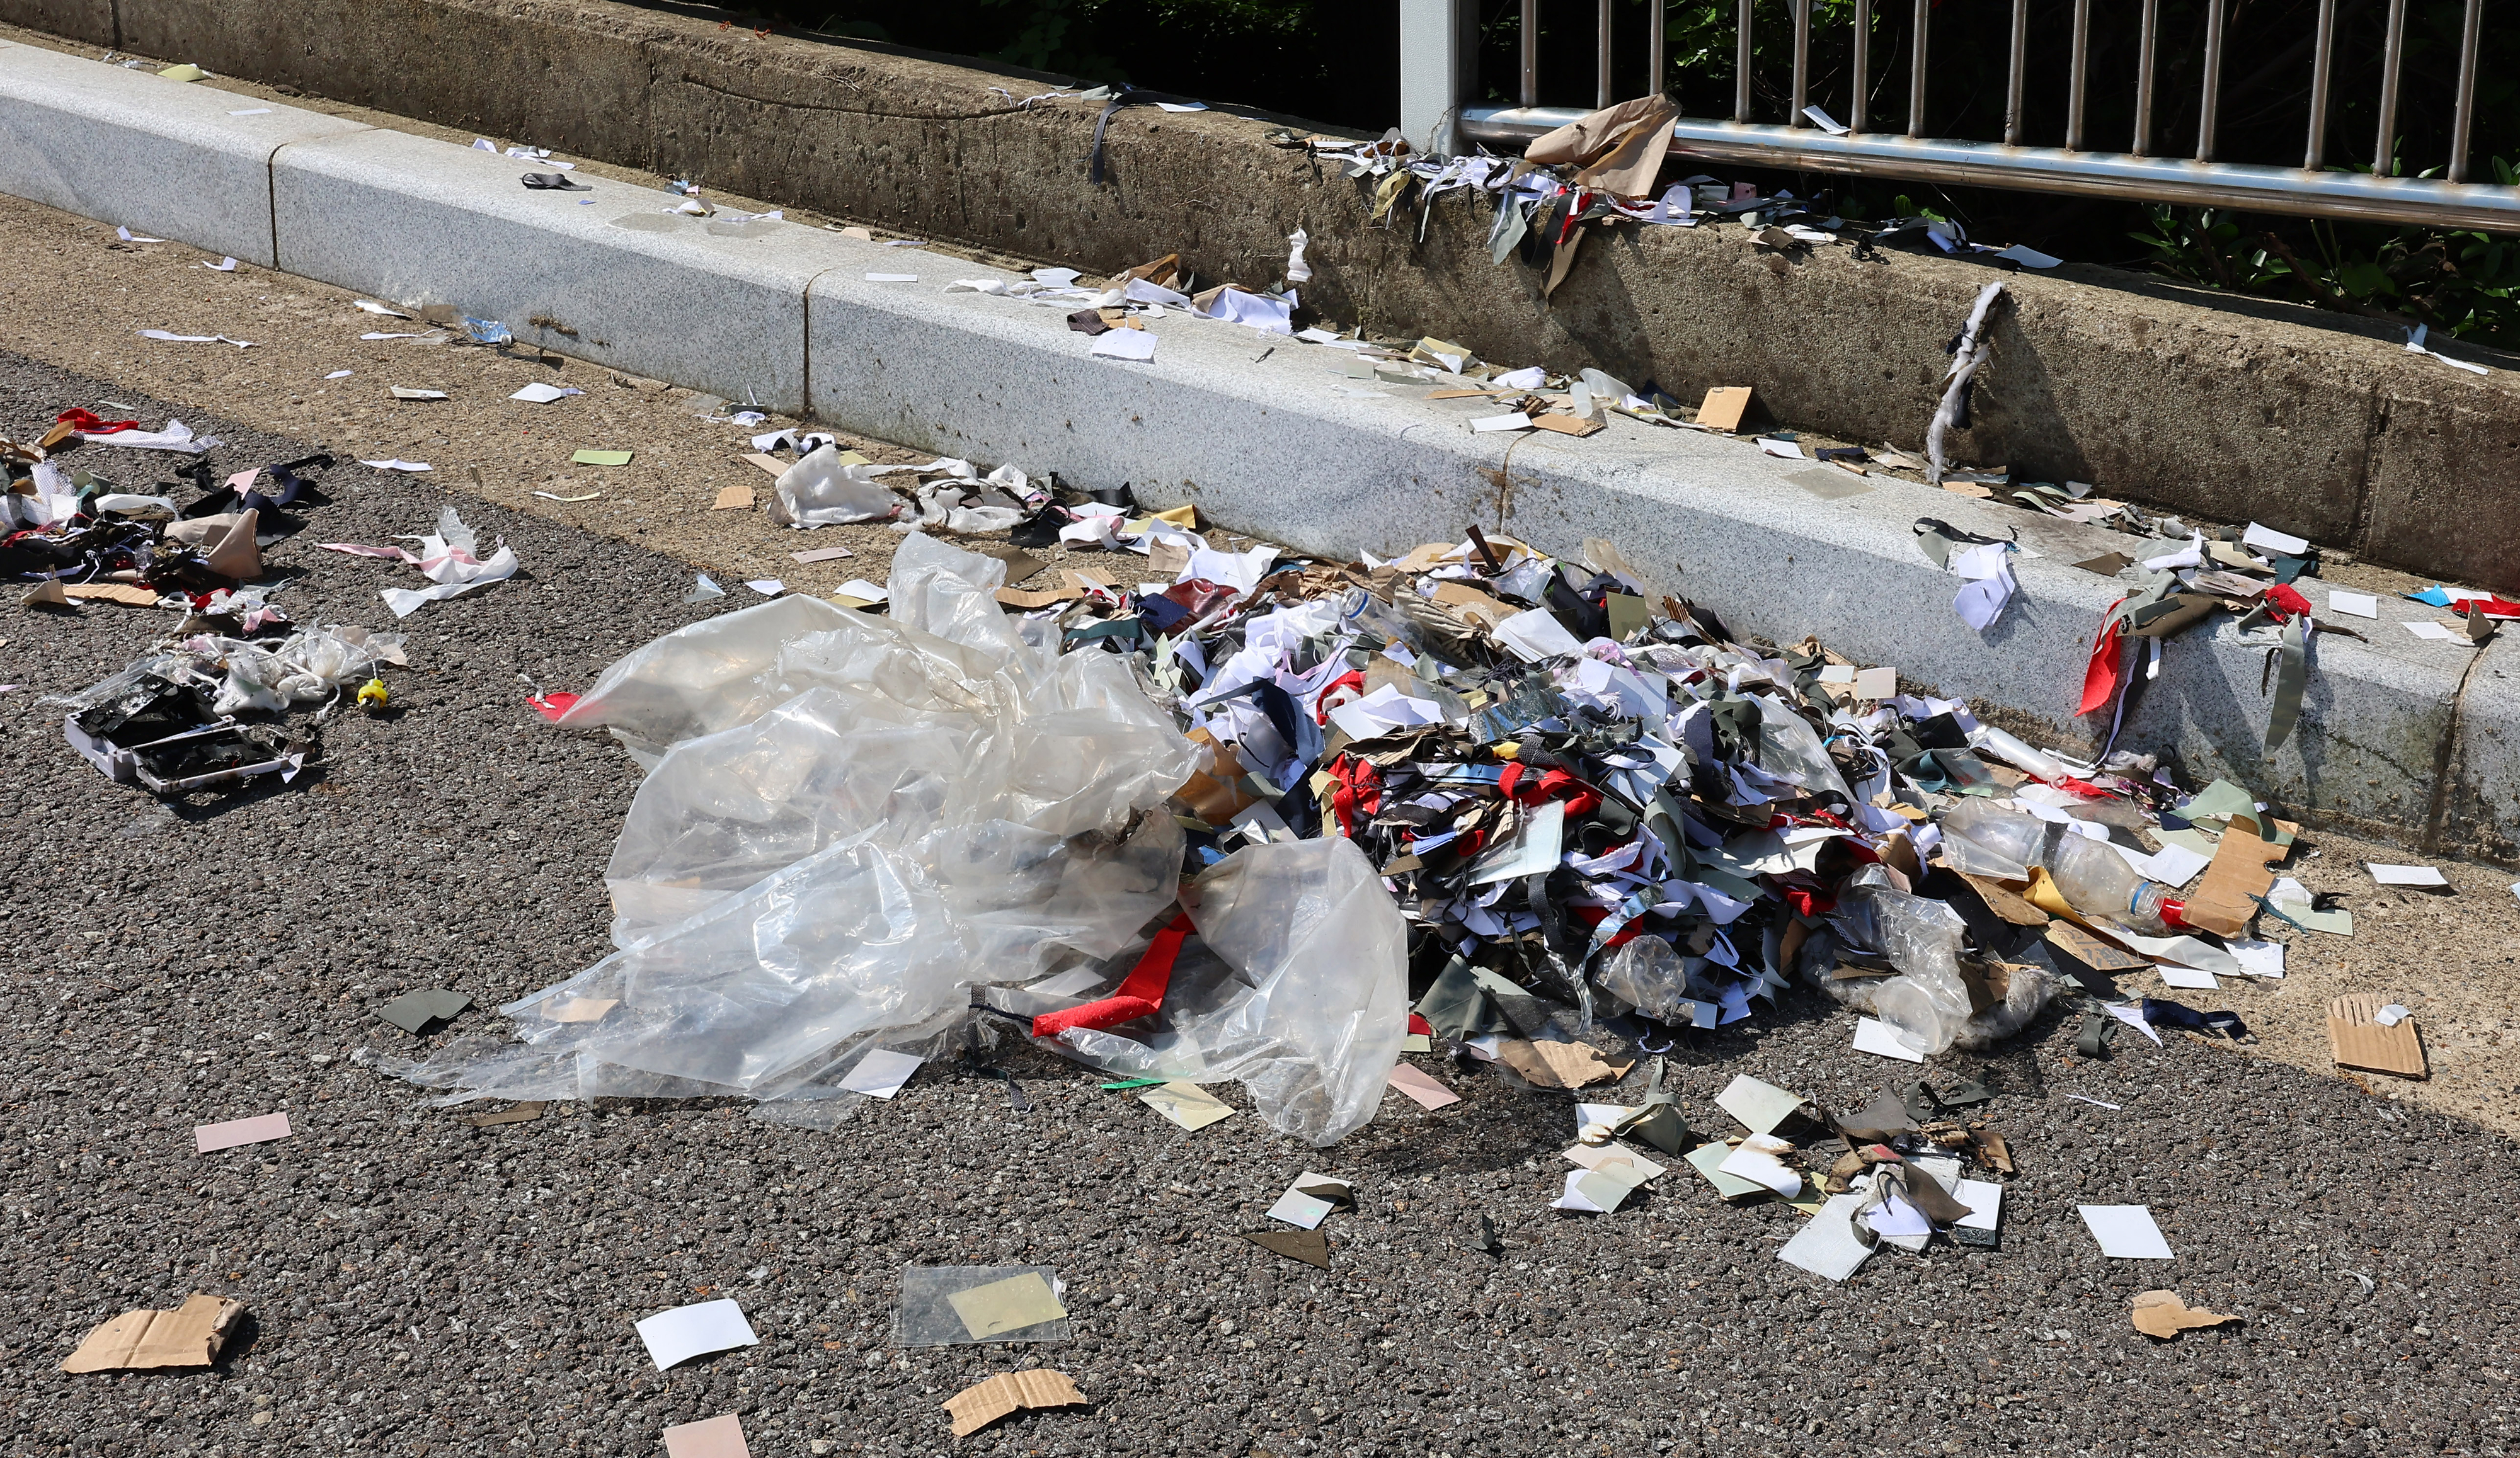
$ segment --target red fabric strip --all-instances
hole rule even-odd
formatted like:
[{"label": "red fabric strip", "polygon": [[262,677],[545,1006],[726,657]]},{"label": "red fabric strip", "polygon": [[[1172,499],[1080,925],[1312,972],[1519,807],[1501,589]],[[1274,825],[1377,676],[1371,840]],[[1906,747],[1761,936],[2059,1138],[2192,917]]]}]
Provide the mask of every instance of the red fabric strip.
[{"label": "red fabric strip", "polygon": [[1103,1029],[1158,1012],[1183,943],[1194,931],[1186,912],[1178,914],[1153,941],[1112,996],[1033,1019],[1032,1032],[1034,1038],[1054,1038],[1069,1028]]},{"label": "red fabric strip", "polygon": [[2096,641],[2089,662],[2083,695],[2077,716],[2087,715],[2115,701],[2127,672],[2126,655],[2122,652],[2123,623],[2113,619],[2106,622]]}]

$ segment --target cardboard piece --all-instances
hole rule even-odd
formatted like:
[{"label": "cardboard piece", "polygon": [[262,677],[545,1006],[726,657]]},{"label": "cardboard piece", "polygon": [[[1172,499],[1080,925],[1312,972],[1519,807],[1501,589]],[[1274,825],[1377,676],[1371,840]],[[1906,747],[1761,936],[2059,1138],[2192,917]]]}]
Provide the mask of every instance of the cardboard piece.
[{"label": "cardboard piece", "polygon": [[1403,1063],[1395,1065],[1387,1081],[1390,1087],[1404,1094],[1429,1111],[1461,1101],[1461,1097],[1432,1077],[1415,1066]]},{"label": "cardboard piece", "polygon": [[175,1310],[133,1310],[96,1326],[59,1369],[70,1373],[212,1365],[246,1309],[241,1302],[194,1293]]},{"label": "cardboard piece", "polygon": [[739,1415],[727,1414],[698,1422],[666,1427],[662,1435],[668,1458],[750,1458]]},{"label": "cardboard piece", "polygon": [[1502,1044],[1499,1059],[1535,1085],[1546,1088],[1574,1089],[1622,1078],[1634,1064],[1633,1058],[1613,1061],[1589,1044],[1549,1040],[1508,1039]]},{"label": "cardboard piece", "polygon": [[752,486],[739,483],[723,487],[716,493],[711,510],[750,509],[755,506],[756,496]]},{"label": "cardboard piece", "polygon": [[197,1153],[206,1153],[244,1145],[290,1137],[292,1131],[287,1114],[283,1112],[196,1127]]},{"label": "cardboard piece", "polygon": [[2201,881],[2187,898],[2182,917],[2189,926],[2228,938],[2242,935],[2257,906],[2254,899],[2268,895],[2274,878],[2270,865],[2285,857],[2289,847],[2270,843],[2241,828],[2236,818],[2224,836]]},{"label": "cardboard piece", "polygon": [[2132,954],[2079,927],[2061,920],[2049,922],[2046,934],[2047,941],[2094,969],[2103,972],[2138,970],[2151,964],[2145,959]]},{"label": "cardboard piece", "polygon": [[1027,1273],[950,1294],[946,1299],[971,1339],[985,1342],[1014,1332],[1064,1319],[1068,1313],[1047,1282],[1038,1272]]},{"label": "cardboard piece", "polygon": [[1606,428],[1605,423],[1565,415],[1550,414],[1532,417],[1529,423],[1540,429],[1581,438],[1599,432]]},{"label": "cardboard piece", "polygon": [[472,1116],[468,1122],[477,1128],[533,1121],[542,1118],[547,1108],[546,1102],[528,1102],[515,1105],[506,1110]]},{"label": "cardboard piece", "polygon": [[1437,584],[1432,600],[1455,616],[1492,629],[1517,614],[1521,610],[1507,604],[1491,595],[1458,581],[1448,580]]},{"label": "cardboard piece", "polygon": [[2137,1329],[2148,1336],[2164,1340],[2174,1339],[2181,1331],[2219,1326],[2238,1319],[2228,1315],[2186,1306],[2177,1293],[2167,1290],[2153,1290],[2138,1293],[2132,1300],[2132,1322]]},{"label": "cardboard piece", "polygon": [[958,1437],[968,1436],[1022,1408],[1046,1408],[1084,1405],[1087,1400],[1065,1374],[1046,1368],[996,1375],[958,1392],[940,1404],[951,1414],[953,1435]]},{"label": "cardboard piece", "polygon": [[1244,1233],[1246,1239],[1282,1257],[1326,1269],[1330,1268],[1329,1243],[1327,1237],[1318,1231],[1258,1231]]},{"label": "cardboard piece", "polygon": [[1238,1112],[1196,1084],[1177,1082],[1168,1082],[1140,1092],[1140,1099],[1167,1119],[1187,1130],[1196,1130]]},{"label": "cardboard piece", "polygon": [[420,1035],[429,1024],[453,1018],[472,1003],[469,995],[448,990],[428,989],[408,992],[390,1000],[377,1009],[377,1016],[409,1034]]},{"label": "cardboard piece", "polygon": [[[135,585],[114,583],[93,583],[60,588],[61,596],[72,600],[101,600],[145,607],[157,605],[160,596],[155,590]],[[47,596],[36,600],[47,601],[54,600]]]},{"label": "cardboard piece", "polygon": [[2336,998],[2329,1006],[2327,1024],[2336,1065],[2413,1079],[2428,1078],[2428,1066],[2416,1023],[2412,1017],[2401,1017],[2392,1025],[2381,1024],[2377,1017],[2390,1000],[2379,994],[2356,994]]},{"label": "cardboard piece", "polygon": [[1710,387],[1701,403],[1696,421],[1701,426],[1729,432],[1737,431],[1752,403],[1753,390],[1750,386]]},{"label": "cardboard piece", "polygon": [[746,454],[742,458],[770,473],[775,477],[786,473],[790,464],[774,456],[758,452]]},{"label": "cardboard piece", "polygon": [[[1174,796],[1206,823],[1221,826],[1231,824],[1235,817],[1262,801],[1246,788],[1249,773],[1233,746],[1216,740],[1205,728],[1192,729],[1188,737],[1206,748],[1210,757],[1207,767],[1194,772]],[[998,595],[1003,601],[1008,594],[1002,589]]]},{"label": "cardboard piece", "polygon": [[[2008,923],[2029,926],[2047,926],[2052,922],[2048,913],[2032,905],[2003,882],[1987,877],[1962,873],[1962,877],[1979,895],[1992,912]],[[1908,845],[1903,837],[1893,844]]]}]

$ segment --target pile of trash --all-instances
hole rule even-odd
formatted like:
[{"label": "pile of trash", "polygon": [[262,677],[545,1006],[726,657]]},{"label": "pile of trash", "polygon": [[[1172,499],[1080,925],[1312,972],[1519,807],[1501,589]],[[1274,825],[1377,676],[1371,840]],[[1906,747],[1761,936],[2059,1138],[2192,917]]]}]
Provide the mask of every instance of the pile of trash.
[{"label": "pile of trash", "polygon": [[[67,612],[85,600],[180,611],[180,619],[126,668],[75,693],[43,700],[66,710],[65,734],[71,746],[110,779],[166,796],[220,786],[274,773],[291,781],[314,754],[322,720],[345,700],[382,710],[389,699],[382,671],[405,663],[403,637],[337,623],[299,629],[263,578],[262,551],[300,529],[304,510],[324,504],[319,482],[335,459],[321,454],[243,470],[214,482],[205,454],[221,443],[172,421],[156,433],[73,408],[31,446],[0,440],[0,503],[9,532],[0,541],[0,575],[22,585],[22,606]],[[151,492],[124,492],[91,472],[64,466],[62,456],[88,441],[179,453],[193,460]],[[188,484],[200,494],[180,506],[171,494]]]},{"label": "pile of trash", "polygon": [[[2122,1026],[2246,1037],[2236,1018],[2119,995],[2111,975],[2156,964],[2193,976],[2280,974],[2281,949],[2244,936],[2255,914],[2319,914],[2272,872],[2291,832],[2236,785],[2186,794],[2146,755],[2077,762],[1812,642],[1741,641],[1707,610],[1647,594],[1612,545],[1592,541],[1573,561],[1481,531],[1388,561],[1322,562],[1220,545],[1193,515],[1075,497],[1039,508],[1013,536],[1141,555],[1136,590],[1073,569],[1049,593],[1006,590],[1006,562],[913,532],[900,545],[883,605],[790,596],[672,632],[613,664],[583,696],[545,707],[562,728],[608,730],[648,767],[608,868],[615,952],[507,1008],[517,1038],[474,1038],[392,1070],[460,1099],[748,1095],[764,1118],[827,1127],[893,1086],[877,1074],[958,1046],[971,1059],[1010,1026],[1062,1055],[1131,1080],[1242,1083],[1274,1128],[1327,1145],[1372,1118],[1404,1048],[1426,1037],[1519,1088],[1581,1089],[1807,987],[1858,1010],[1857,1047],[1906,1062],[2008,1038],[2064,996],[2084,999],[2095,1051]],[[1606,1116],[1602,1137],[1654,1126],[1668,1099]]]}]

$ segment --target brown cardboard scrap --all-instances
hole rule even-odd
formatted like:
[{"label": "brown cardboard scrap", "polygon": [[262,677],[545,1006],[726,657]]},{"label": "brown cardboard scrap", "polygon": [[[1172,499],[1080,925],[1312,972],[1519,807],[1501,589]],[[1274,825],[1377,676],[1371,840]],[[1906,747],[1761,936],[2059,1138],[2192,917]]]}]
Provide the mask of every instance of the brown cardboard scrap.
[{"label": "brown cardboard scrap", "polygon": [[749,509],[755,506],[756,500],[754,489],[748,484],[738,483],[723,487],[716,493],[711,510]]},{"label": "brown cardboard scrap", "polygon": [[1052,605],[1058,602],[1075,600],[1085,596],[1083,591],[1070,584],[1052,589],[1034,591],[1001,588],[995,591],[995,598],[1002,604],[1028,611]]},{"label": "brown cardboard scrap", "polygon": [[1987,1166],[2008,1174],[2016,1171],[2004,1136],[1993,1130],[1979,1129],[1974,1132],[1974,1143],[1978,1159]]},{"label": "brown cardboard scrap", "polygon": [[2406,1015],[2393,1025],[2381,1025],[2376,1019],[2389,1000],[2378,994],[2356,994],[2336,998],[2329,1006],[2328,1027],[2335,1062],[2340,1066],[2417,1079],[2428,1078],[2428,1065],[2414,1018]]},{"label": "brown cardboard scrap", "polygon": [[742,458],[775,476],[784,474],[789,467],[788,464],[773,456],[761,453],[747,453]]},{"label": "brown cardboard scrap", "polygon": [[2132,1318],[2134,1326],[2145,1335],[2164,1340],[2173,1339],[2182,1330],[2212,1327],[2234,1321],[2236,1317],[2187,1306],[2175,1291],[2152,1290],[2136,1294],[2133,1300]]},{"label": "brown cardboard scrap", "polygon": [[2134,559],[2123,552],[2111,552],[2099,556],[2074,563],[2077,568],[2107,577],[2113,577],[2129,566],[2133,565]]},{"label": "brown cardboard scrap", "polygon": [[47,580],[37,584],[22,595],[19,600],[21,606],[69,606],[69,598],[62,584],[57,580]]},{"label": "brown cardboard scrap", "polygon": [[1635,1062],[1632,1058],[1613,1062],[1590,1044],[1551,1040],[1531,1041],[1508,1038],[1500,1046],[1500,1059],[1532,1083],[1541,1087],[1572,1089],[1622,1078]]},{"label": "brown cardboard scrap", "polygon": [[2138,970],[2151,964],[2147,960],[2130,953],[2079,927],[2060,920],[2048,923],[2046,935],[2048,941],[2096,970],[2104,972]]},{"label": "brown cardboard scrap", "polygon": [[1449,580],[1438,584],[1432,599],[1456,616],[1492,628],[1516,614],[1518,609],[1508,606],[1495,596],[1461,582]]},{"label": "brown cardboard scrap", "polygon": [[1752,401],[1753,391],[1750,386],[1711,387],[1703,399],[1696,420],[1699,425],[1730,432],[1738,430]]},{"label": "brown cardboard scrap", "polygon": [[[2034,906],[2003,882],[1988,877],[1962,873],[1962,878],[1975,890],[1993,912],[2002,919],[2014,925],[2041,926],[2052,924],[2049,914]],[[1896,843],[1903,846],[1911,844],[1902,836]]]},{"label": "brown cardboard scrap", "polygon": [[2226,937],[2241,936],[2257,907],[2254,899],[2266,896],[2274,882],[2270,863],[2283,860],[2289,847],[2269,843],[2240,828],[2236,820],[2221,841],[2203,876],[2187,899],[2181,918],[2190,926]]},{"label": "brown cardboard scrap", "polygon": [[1193,729],[1188,737],[1208,749],[1209,759],[1206,767],[1194,772],[1175,796],[1205,823],[1220,826],[1229,824],[1234,817],[1261,801],[1244,787],[1248,774],[1233,745],[1217,742],[1205,728]]},{"label": "brown cardboard scrap", "polygon": [[139,606],[156,606],[160,596],[154,590],[134,585],[111,583],[94,583],[61,588],[62,595],[72,599],[105,600]]},{"label": "brown cardboard scrap", "polygon": [[1000,1374],[961,1391],[940,1404],[952,1415],[953,1436],[966,1436],[1021,1408],[1045,1408],[1085,1404],[1087,1400],[1066,1375],[1047,1368]]},{"label": "brown cardboard scrap", "polygon": [[1561,414],[1550,414],[1531,417],[1531,423],[1538,428],[1580,438],[1589,436],[1607,428],[1603,422]]},{"label": "brown cardboard scrap", "polygon": [[472,1116],[468,1122],[478,1128],[538,1120],[544,1116],[547,1105],[543,1102],[518,1103],[506,1110]]},{"label": "brown cardboard scrap", "polygon": [[1485,398],[1493,395],[1512,392],[1478,388],[1450,388],[1432,391],[1425,397],[1430,400],[1440,400],[1463,398]]},{"label": "brown cardboard scrap", "polygon": [[1158,541],[1149,549],[1148,571],[1154,576],[1178,579],[1189,564],[1191,553],[1187,547],[1175,542]]},{"label": "brown cardboard scrap", "polygon": [[134,1310],[109,1320],[92,1330],[72,1354],[62,1363],[61,1370],[73,1374],[98,1371],[207,1366],[213,1363],[246,1308],[240,1302],[195,1293],[177,1310]]},{"label": "brown cardboard scrap", "polygon": [[219,541],[204,553],[203,563],[210,572],[240,582],[249,581],[261,574],[261,562],[256,535],[258,523],[258,508],[239,513]]},{"label": "brown cardboard scrap", "polygon": [[1283,1230],[1245,1232],[1245,1238],[1281,1256],[1327,1269],[1330,1268],[1330,1249],[1328,1237],[1319,1231]]}]

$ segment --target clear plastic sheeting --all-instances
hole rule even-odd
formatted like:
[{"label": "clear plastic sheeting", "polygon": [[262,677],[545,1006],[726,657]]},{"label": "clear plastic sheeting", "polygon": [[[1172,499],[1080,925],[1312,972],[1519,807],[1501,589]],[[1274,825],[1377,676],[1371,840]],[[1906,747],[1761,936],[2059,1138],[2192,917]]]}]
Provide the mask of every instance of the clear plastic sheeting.
[{"label": "clear plastic sheeting", "polygon": [[[1065,1288],[1053,1267],[1042,1265],[971,1266],[904,1266],[900,1269],[901,1301],[892,1334],[894,1345],[906,1348],[981,1343],[1024,1343],[1064,1342],[1071,1338],[1071,1323],[1060,1301]],[[1052,1304],[1062,1307],[1058,1317],[1022,1326],[1001,1327],[991,1317],[1010,1312],[1013,1320],[1027,1314],[1046,1314]],[[986,1330],[985,1335],[973,1331],[976,1324]],[[1028,1278],[1039,1278],[1037,1289]]]},{"label": "clear plastic sheeting", "polygon": [[1160,1014],[1106,1030],[1069,1029],[1058,1036],[1058,1048],[1115,1075],[1204,1082],[1237,1080],[1250,1092],[1256,1110],[1276,1130],[1328,1146],[1366,1123],[1377,1109],[1407,1030],[1407,925],[1369,862],[1351,840],[1330,838],[1244,847],[1183,889],[1182,902],[1200,937],[1176,963]]},{"label": "clear plastic sheeting", "polygon": [[2021,1031],[2056,994],[2062,983],[2043,968],[2023,965],[2006,968],[2000,991],[1987,988],[1983,974],[1974,990],[1959,961],[1967,935],[1966,924],[1949,904],[1896,890],[1882,866],[1867,864],[1850,879],[1830,919],[1835,934],[1862,950],[1885,956],[1901,975],[1884,979],[1823,982],[1823,986],[1851,1005],[1870,1012],[1897,1030],[1903,1042],[1931,1057],[1955,1046],[1983,1047]]},{"label": "clear plastic sheeting", "polygon": [[832,1098],[836,1080],[872,1040],[897,1038],[968,1006],[970,984],[1027,980],[1059,959],[1110,957],[1174,901],[1183,836],[1163,803],[1192,771],[1196,751],[1108,654],[1054,655],[1024,644],[990,596],[1004,565],[914,534],[895,557],[893,620],[786,598],[688,628],[625,656],[562,722],[608,727],[657,756],[629,812],[609,871],[618,950],[571,979],[509,1005],[520,1043],[457,1051],[396,1071],[466,1099],[741,1094],[764,1100]]}]

